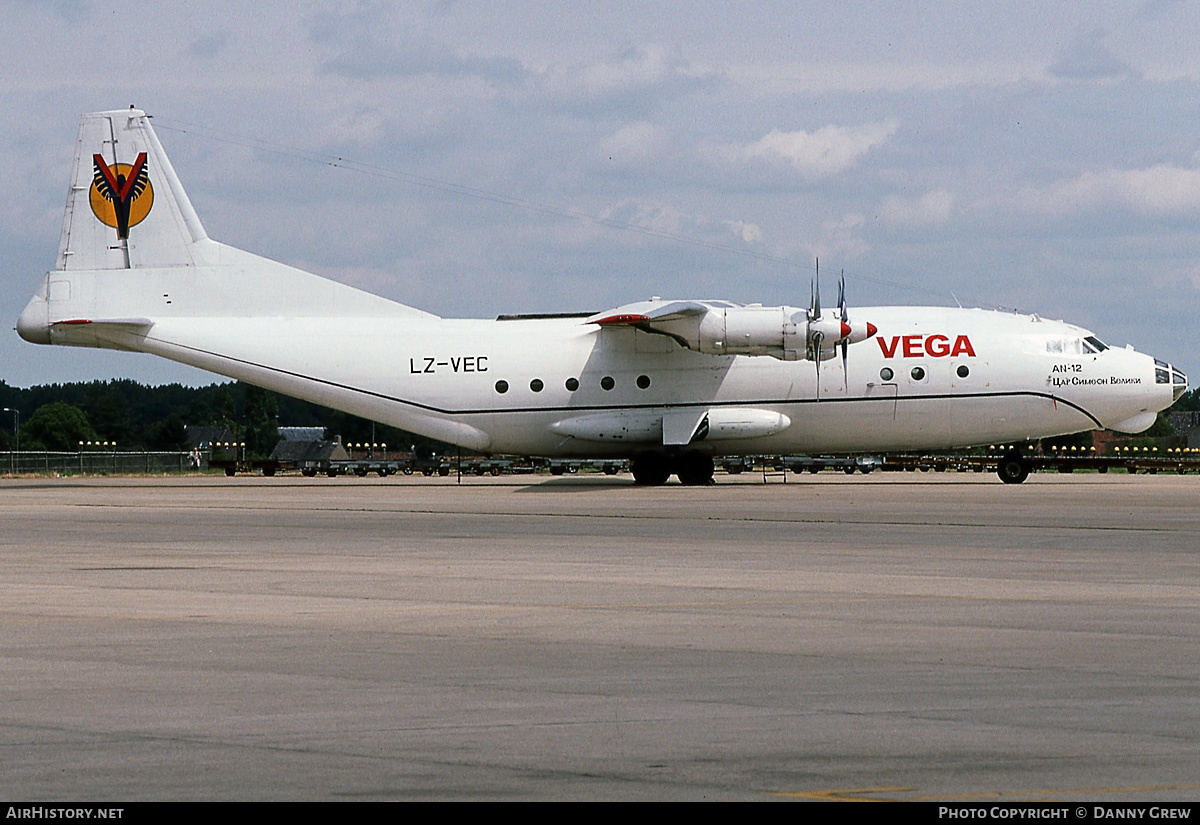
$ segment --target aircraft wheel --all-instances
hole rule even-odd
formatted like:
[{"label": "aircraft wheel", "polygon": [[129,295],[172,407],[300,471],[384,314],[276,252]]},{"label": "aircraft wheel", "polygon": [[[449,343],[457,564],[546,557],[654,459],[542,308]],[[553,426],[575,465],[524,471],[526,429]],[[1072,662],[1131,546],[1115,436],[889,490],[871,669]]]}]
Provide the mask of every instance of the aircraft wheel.
[{"label": "aircraft wheel", "polygon": [[316,476],[317,472],[315,468],[305,468],[301,470],[302,476],[311,478]]},{"label": "aircraft wheel", "polygon": [[233,467],[225,467],[225,475],[228,477],[233,477],[236,473],[236,469]]},{"label": "aircraft wheel", "polygon": [[615,475],[619,472],[617,466],[610,464],[604,466],[603,471],[604,475]]},{"label": "aircraft wheel", "polygon": [[552,465],[550,468],[550,474],[556,476],[560,476],[564,474],[565,468],[561,465]]},{"label": "aircraft wheel", "polygon": [[669,478],[671,471],[666,456],[661,453],[645,453],[633,459],[631,463],[631,470],[636,484],[646,486],[656,486],[664,484]]},{"label": "aircraft wheel", "polygon": [[687,486],[705,486],[714,484],[714,463],[711,457],[705,454],[697,452],[689,452],[680,456],[676,463],[675,470],[681,483]]},{"label": "aircraft wheel", "polygon": [[501,473],[501,467],[495,466],[490,469],[490,475],[497,478]]},{"label": "aircraft wheel", "polygon": [[1024,458],[1018,454],[1013,453],[1006,456],[998,463],[997,474],[1004,483],[1011,484],[1018,484],[1024,482],[1029,475],[1030,467]]},{"label": "aircraft wheel", "polygon": [[414,471],[412,467],[404,467],[402,471],[404,475],[411,476]]},{"label": "aircraft wheel", "polygon": [[265,477],[273,477],[276,472],[276,468],[272,467],[262,467],[262,475]]},{"label": "aircraft wheel", "polygon": [[438,475],[442,477],[447,477],[450,473],[450,467],[443,466],[438,468]]},{"label": "aircraft wheel", "polygon": [[379,468],[376,472],[379,477],[385,477],[389,474],[387,468]]}]

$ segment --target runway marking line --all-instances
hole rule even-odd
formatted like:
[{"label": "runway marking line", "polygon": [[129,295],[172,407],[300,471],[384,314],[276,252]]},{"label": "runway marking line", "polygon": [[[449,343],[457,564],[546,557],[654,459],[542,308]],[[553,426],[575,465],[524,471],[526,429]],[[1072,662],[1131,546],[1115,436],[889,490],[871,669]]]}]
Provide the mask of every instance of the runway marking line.
[{"label": "runway marking line", "polygon": [[830,789],[801,792],[785,792],[771,793],[772,796],[797,799],[804,799],[816,801],[852,801],[867,802],[890,801],[902,801],[902,798],[893,798],[870,796],[865,794],[900,793],[915,790],[915,788],[904,786],[892,786],[890,787],[874,787],[860,788]]},{"label": "runway marking line", "polygon": [[[303,508],[308,513],[371,513],[414,516],[492,517],[671,521],[679,518],[651,513],[538,512],[530,511],[475,511],[370,507],[347,507],[325,506]],[[821,518],[754,516],[719,516],[707,515],[702,520],[718,522],[814,525],[850,525],[900,527],[953,527],[987,529],[997,529],[998,524],[961,521],[875,520],[840,518]],[[1073,524],[1004,524],[1005,529],[1027,529],[1031,530],[1060,529],[1129,532],[1171,533],[1180,531],[1173,527]],[[62,505],[69,507],[104,509],[149,509],[150,505],[136,504],[79,502]],[[268,506],[222,505],[220,511],[276,512],[287,508],[280,506]],[[197,510],[212,511],[213,507],[201,504],[172,503],[160,506],[174,510]]]}]

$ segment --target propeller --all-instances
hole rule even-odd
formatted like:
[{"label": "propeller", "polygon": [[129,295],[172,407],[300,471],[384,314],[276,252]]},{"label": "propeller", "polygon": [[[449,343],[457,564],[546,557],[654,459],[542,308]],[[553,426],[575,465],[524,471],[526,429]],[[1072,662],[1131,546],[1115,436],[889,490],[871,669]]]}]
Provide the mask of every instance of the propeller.
[{"label": "propeller", "polygon": [[829,358],[840,348],[843,368],[844,387],[848,389],[848,345],[869,338],[877,334],[877,328],[871,323],[856,325],[851,322],[846,297],[844,269],[839,277],[837,311],[829,317],[824,316],[820,305],[819,260],[816,274],[810,286],[811,304],[807,312],[808,323],[807,338],[807,355],[815,362],[817,399],[820,400],[820,366],[826,342],[830,344]]},{"label": "propeller", "polygon": [[814,278],[810,283],[810,308],[808,312],[808,317],[810,321],[814,321],[819,320],[822,313],[820,301],[819,278],[819,259],[816,259],[816,270]]},{"label": "propeller", "polygon": [[[844,328],[849,326],[849,319],[845,293],[845,288],[844,269],[840,272],[839,283],[839,294],[838,298],[839,314],[839,318]],[[848,390],[848,379],[847,358],[848,354],[849,334],[840,341],[843,369],[844,389]]]}]

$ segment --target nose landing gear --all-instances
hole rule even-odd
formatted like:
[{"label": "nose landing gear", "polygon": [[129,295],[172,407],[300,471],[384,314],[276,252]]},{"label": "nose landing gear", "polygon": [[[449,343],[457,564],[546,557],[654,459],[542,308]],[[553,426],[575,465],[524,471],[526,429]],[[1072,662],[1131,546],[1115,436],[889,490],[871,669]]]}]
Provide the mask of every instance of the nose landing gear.
[{"label": "nose landing gear", "polygon": [[1030,473],[1030,466],[1027,460],[1017,451],[1013,451],[1006,454],[1000,461],[997,468],[997,474],[1005,484],[1018,484],[1024,482]]}]

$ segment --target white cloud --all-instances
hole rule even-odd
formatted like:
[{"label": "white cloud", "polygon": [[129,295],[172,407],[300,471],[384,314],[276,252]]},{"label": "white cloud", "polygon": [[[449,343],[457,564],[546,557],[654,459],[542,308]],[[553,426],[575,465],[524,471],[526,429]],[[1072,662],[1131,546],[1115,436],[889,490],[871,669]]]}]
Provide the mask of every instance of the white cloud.
[{"label": "white cloud", "polygon": [[954,196],[946,190],[933,190],[915,199],[892,196],[886,198],[880,209],[879,216],[885,223],[902,226],[930,226],[944,223],[949,219],[954,201]]},{"label": "white cloud", "polygon": [[1131,67],[1111,52],[1104,43],[1105,34],[1103,30],[1096,28],[1078,36],[1069,48],[1059,54],[1056,60],[1050,67],[1050,72],[1055,76],[1073,80],[1101,80],[1121,78],[1131,74]]},{"label": "white cloud", "polygon": [[864,225],[864,217],[860,214],[845,214],[841,220],[823,222],[821,229],[821,236],[817,242],[807,245],[808,251],[818,259],[823,258],[830,260],[849,260],[866,254],[870,249],[870,244],[855,235],[855,230]]},{"label": "white cloud", "polygon": [[810,133],[802,130],[787,132],[776,129],[757,141],[743,145],[730,147],[728,154],[734,160],[760,159],[779,165],[789,166],[809,177],[817,178],[833,175],[851,166],[862,156],[883,143],[898,130],[898,123],[890,120],[849,127],[829,125]]},{"label": "white cloud", "polygon": [[1028,187],[1020,192],[1021,205],[1028,211],[1056,216],[1103,210],[1125,209],[1144,214],[1163,216],[1200,213],[1200,170],[1162,164],[1148,168],[1128,170],[1112,169],[1085,173],[1073,179],[1059,181],[1042,188]]},{"label": "white cloud", "polygon": [[758,225],[741,221],[724,221],[724,224],[731,229],[738,238],[747,243],[753,243],[760,242],[763,238],[763,234],[761,229]]},{"label": "white cloud", "polygon": [[628,49],[615,55],[576,63],[553,63],[539,73],[534,71],[536,93],[546,96],[545,101],[560,104],[618,106],[632,104],[642,107],[652,108],[701,86],[707,80],[693,70],[677,48],[652,43]]},{"label": "white cloud", "polygon": [[599,97],[630,90],[665,84],[679,74],[686,72],[686,64],[677,51],[660,44],[652,44],[647,46],[629,50],[614,58],[593,63],[578,70],[577,81],[589,95]]},{"label": "white cloud", "polygon": [[667,142],[667,129],[644,121],[637,121],[624,126],[603,141],[601,147],[605,157],[620,165],[640,164],[655,157]]}]

